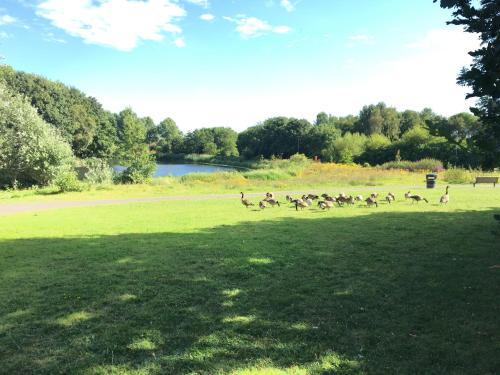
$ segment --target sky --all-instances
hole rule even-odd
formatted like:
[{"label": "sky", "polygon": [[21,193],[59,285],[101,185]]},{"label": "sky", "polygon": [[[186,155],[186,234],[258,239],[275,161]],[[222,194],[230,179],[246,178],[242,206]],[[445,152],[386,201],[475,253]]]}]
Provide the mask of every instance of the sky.
[{"label": "sky", "polygon": [[398,110],[432,108],[435,112],[447,116],[467,110],[473,103],[464,99],[468,89],[456,85],[456,77],[461,68],[472,63],[467,52],[479,47],[479,38],[445,22],[451,19],[451,11],[442,9],[431,0],[408,1],[403,0],[62,0],[0,0],[0,51],[3,61],[16,69],[41,75],[75,87],[98,99],[107,110],[118,112],[129,106],[141,116],[150,116],[157,122],[167,117],[172,117],[183,131],[212,126],[227,126],[239,131],[275,116],[305,118],[312,122],[321,111],[338,116],[360,113],[361,106],[382,101]]}]

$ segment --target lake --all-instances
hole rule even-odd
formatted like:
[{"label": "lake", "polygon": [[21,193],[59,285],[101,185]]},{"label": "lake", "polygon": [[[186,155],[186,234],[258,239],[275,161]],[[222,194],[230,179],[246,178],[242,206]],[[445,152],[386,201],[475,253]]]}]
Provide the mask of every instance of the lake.
[{"label": "lake", "polygon": [[[233,171],[236,169],[229,167],[217,166],[194,164],[157,164],[157,168],[155,172],[154,177],[172,176],[181,176],[186,175],[192,173],[207,173],[222,172]],[[115,171],[120,172],[126,168],[119,166],[114,166]]]}]

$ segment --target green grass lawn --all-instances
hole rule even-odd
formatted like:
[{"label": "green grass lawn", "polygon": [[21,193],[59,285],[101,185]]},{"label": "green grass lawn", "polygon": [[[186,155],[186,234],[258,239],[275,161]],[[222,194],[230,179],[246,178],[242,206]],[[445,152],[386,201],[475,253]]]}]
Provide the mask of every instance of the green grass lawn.
[{"label": "green grass lawn", "polygon": [[404,202],[402,188],[396,190],[399,201],[376,208],[356,207],[335,208],[326,213],[315,208],[298,212],[288,206],[261,211],[244,208],[238,200],[179,201],[62,209],[0,217],[0,374],[360,374],[499,374],[500,359],[500,226],[491,216],[500,210],[500,188],[451,188],[451,203],[444,207],[436,203],[443,190],[441,185],[437,191],[419,191],[429,197],[431,204]]}]

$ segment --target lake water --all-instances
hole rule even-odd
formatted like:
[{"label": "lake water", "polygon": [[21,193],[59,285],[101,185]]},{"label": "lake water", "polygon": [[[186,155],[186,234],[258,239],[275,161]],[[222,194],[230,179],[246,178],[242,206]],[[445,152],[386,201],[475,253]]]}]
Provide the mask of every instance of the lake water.
[{"label": "lake water", "polygon": [[[171,176],[181,176],[186,175],[192,173],[209,173],[229,171],[234,171],[235,169],[228,167],[206,165],[192,164],[158,164],[155,172],[154,177]],[[118,172],[122,171],[126,168],[119,166],[115,166],[114,169]]]}]

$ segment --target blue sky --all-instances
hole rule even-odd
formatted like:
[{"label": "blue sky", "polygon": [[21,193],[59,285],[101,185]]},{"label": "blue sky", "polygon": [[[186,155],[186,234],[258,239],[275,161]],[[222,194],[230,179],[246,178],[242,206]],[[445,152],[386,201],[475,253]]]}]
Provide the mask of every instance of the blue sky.
[{"label": "blue sky", "polygon": [[130,0],[3,0],[0,4],[0,54],[5,57],[4,62],[17,69],[42,75],[76,87],[100,100],[106,109],[118,111],[129,105],[142,116],[150,115],[157,121],[168,116],[174,118],[183,131],[206,126],[228,126],[241,130],[269,117],[281,115],[312,119],[322,110],[335,115],[357,114],[363,105],[382,101],[401,110],[430,107],[440,114],[449,115],[466,110],[471,103],[464,100],[466,89],[456,85],[455,78],[460,68],[471,62],[466,52],[478,46],[477,38],[445,23],[451,15],[430,0],[409,1],[378,0]]}]

